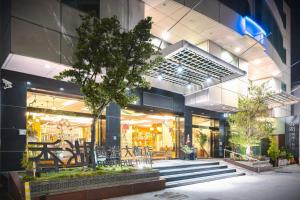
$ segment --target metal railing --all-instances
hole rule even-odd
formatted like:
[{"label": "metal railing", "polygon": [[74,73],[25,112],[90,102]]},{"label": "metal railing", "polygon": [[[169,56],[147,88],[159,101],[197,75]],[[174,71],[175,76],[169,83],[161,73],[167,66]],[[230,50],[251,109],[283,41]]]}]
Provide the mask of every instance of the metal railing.
[{"label": "metal railing", "polygon": [[244,155],[227,149],[224,149],[224,160],[226,157],[226,152],[233,153],[235,155],[237,155],[243,158],[245,158],[250,161],[259,161],[259,160],[250,156]]}]

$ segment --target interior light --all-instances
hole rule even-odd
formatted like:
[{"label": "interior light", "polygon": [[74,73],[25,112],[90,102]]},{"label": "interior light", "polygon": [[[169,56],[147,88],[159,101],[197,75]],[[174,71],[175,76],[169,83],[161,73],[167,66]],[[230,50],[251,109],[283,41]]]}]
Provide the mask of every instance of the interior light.
[{"label": "interior light", "polygon": [[60,91],[64,91],[64,88],[59,88]]},{"label": "interior light", "polygon": [[170,35],[169,31],[163,31],[161,35],[163,40],[167,40],[168,39]]},{"label": "interior light", "polygon": [[162,80],[164,78],[160,75],[158,75],[157,79],[160,80]]},{"label": "interior light", "polygon": [[31,85],[31,82],[29,81],[27,81],[27,85]]}]

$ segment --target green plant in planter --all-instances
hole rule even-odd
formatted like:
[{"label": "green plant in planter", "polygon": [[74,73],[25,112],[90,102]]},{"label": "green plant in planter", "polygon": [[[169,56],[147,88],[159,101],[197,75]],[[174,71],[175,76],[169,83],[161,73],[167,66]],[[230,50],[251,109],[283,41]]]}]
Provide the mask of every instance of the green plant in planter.
[{"label": "green plant in planter", "polygon": [[193,148],[189,147],[188,145],[184,145],[181,147],[181,151],[182,151],[187,155],[191,154],[192,152],[193,154]]},{"label": "green plant in planter", "polygon": [[271,162],[272,160],[274,166],[275,166],[278,158],[279,158],[280,154],[280,150],[279,150],[277,142],[275,138],[272,138],[271,140],[271,144],[267,152],[271,159]]}]

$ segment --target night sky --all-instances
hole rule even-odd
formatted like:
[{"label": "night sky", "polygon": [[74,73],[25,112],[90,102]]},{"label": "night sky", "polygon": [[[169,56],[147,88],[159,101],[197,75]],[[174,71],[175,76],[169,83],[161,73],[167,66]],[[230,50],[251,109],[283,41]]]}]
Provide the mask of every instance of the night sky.
[{"label": "night sky", "polygon": [[[292,33],[291,40],[292,61],[291,62],[292,64],[300,60],[300,0],[290,0],[288,1],[287,1],[291,8],[291,29]],[[293,67],[292,68],[292,83],[296,81],[300,81],[300,63],[299,63]]]}]

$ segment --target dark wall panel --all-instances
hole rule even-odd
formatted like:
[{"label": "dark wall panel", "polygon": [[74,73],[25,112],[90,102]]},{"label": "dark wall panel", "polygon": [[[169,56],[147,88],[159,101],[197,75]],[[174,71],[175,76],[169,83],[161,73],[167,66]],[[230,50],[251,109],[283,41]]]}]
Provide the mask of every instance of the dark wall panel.
[{"label": "dark wall panel", "polygon": [[[1,151],[0,160],[0,170],[13,170],[20,169],[20,163],[23,153],[25,149],[26,140],[26,136],[22,135],[19,135],[19,129],[26,129],[26,101],[27,89],[36,88],[55,92],[59,92],[59,88],[64,88],[64,93],[75,95],[80,95],[79,87],[73,84],[68,83],[45,78],[11,71],[5,70],[1,70],[1,79],[3,78],[13,83],[13,87],[5,90],[1,87],[1,128],[0,147]],[[30,87],[28,87],[27,82],[31,82]]]},{"label": "dark wall panel", "polygon": [[113,103],[111,103],[106,109],[106,145],[109,146],[120,146],[120,111],[121,111],[119,106],[117,104]]}]

